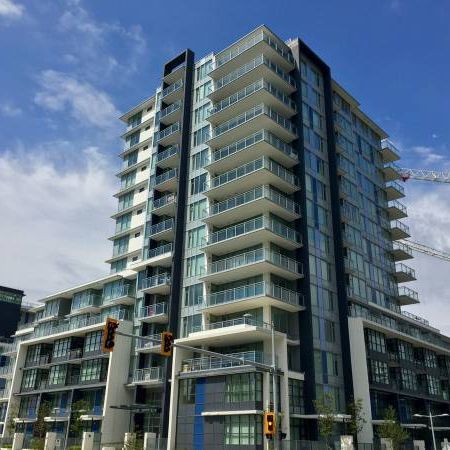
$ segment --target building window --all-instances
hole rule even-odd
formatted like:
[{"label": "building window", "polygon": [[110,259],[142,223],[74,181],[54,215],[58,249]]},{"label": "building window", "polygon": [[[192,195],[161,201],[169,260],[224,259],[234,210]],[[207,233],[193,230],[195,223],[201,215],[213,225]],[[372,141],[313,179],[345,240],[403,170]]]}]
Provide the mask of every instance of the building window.
[{"label": "building window", "polygon": [[97,381],[102,381],[104,369],[106,367],[105,363],[109,363],[107,359],[94,359],[88,360],[83,362],[81,368],[81,375],[80,380],[83,384],[83,382]]},{"label": "building window", "polygon": [[388,365],[386,362],[375,360],[370,360],[370,372],[371,382],[374,383],[385,384],[389,384],[389,376]]},{"label": "building window", "polygon": [[195,386],[196,379],[183,379],[179,381],[179,402],[182,404],[195,404]]},{"label": "building window", "polygon": [[52,366],[49,373],[49,384],[52,385],[64,385],[66,381],[67,369],[67,365],[58,365],[56,366]]},{"label": "building window", "polygon": [[112,273],[116,273],[125,270],[127,265],[127,258],[123,258],[123,259],[118,260],[111,263],[111,267],[110,272]]},{"label": "building window", "polygon": [[114,240],[113,249],[113,256],[115,256],[123,254],[127,252],[128,251],[129,237],[128,235]]},{"label": "building window", "polygon": [[119,197],[119,204],[118,208],[120,212],[121,211],[130,207],[133,205],[134,192],[131,192]]},{"label": "building window", "polygon": [[132,215],[133,214],[129,213],[123,215],[116,219],[116,224],[115,233],[119,233],[126,230],[130,228]]},{"label": "building window", "polygon": [[209,102],[199,107],[194,110],[194,124],[197,124],[203,122],[207,118],[209,111],[211,107],[211,103]]},{"label": "building window", "polygon": [[230,403],[239,402],[262,401],[262,373],[243,373],[245,374],[227,375],[225,381],[225,402]]},{"label": "building window", "polygon": [[211,69],[212,63],[212,61],[207,61],[207,62],[203,64],[196,68],[196,81],[200,81],[201,80],[207,76]]},{"label": "building window", "polygon": [[424,349],[424,354],[425,366],[428,368],[437,368],[437,360],[436,355],[433,351],[426,349]]},{"label": "building window", "polygon": [[126,140],[125,149],[131,148],[133,146],[139,143],[140,137],[140,132],[139,130],[127,136]]},{"label": "building window", "polygon": [[417,378],[415,372],[409,369],[401,368],[401,381],[402,389],[412,391],[416,391],[418,387]]},{"label": "building window", "polygon": [[125,189],[133,185],[135,182],[136,171],[133,171],[121,177],[121,189]]},{"label": "building window", "polygon": [[204,99],[212,90],[212,81],[210,80],[208,81],[202,85],[196,88],[195,93],[195,102],[198,102]]},{"label": "building window", "polygon": [[124,157],[124,167],[127,168],[137,163],[138,157],[138,150],[135,150]]},{"label": "building window", "polygon": [[426,375],[427,383],[427,388],[428,394],[436,396],[440,396],[441,394],[440,380],[435,377],[430,375]]},{"label": "building window", "polygon": [[303,382],[301,380],[293,379],[289,378],[288,381],[289,397],[290,413],[295,414],[303,414],[304,412],[303,386]]},{"label": "building window", "polygon": [[210,125],[206,125],[193,133],[193,146],[197,146],[202,144],[208,140],[209,136],[209,131]]},{"label": "building window", "polygon": [[128,127],[130,127],[132,128],[139,125],[141,123],[142,117],[142,111],[141,111],[131,116],[128,120]]},{"label": "building window", "polygon": [[201,255],[197,255],[186,259],[186,277],[190,277],[203,275],[205,272],[205,256],[206,255],[202,254]]},{"label": "building window", "polygon": [[206,217],[207,213],[207,201],[206,199],[202,199],[189,205],[189,221],[193,221],[202,219],[202,218]]},{"label": "building window", "polygon": [[204,245],[205,239],[205,233],[206,231],[205,226],[202,226],[188,231],[187,234],[187,248],[196,248],[201,246]]},{"label": "building window", "polygon": [[369,329],[367,330],[366,331],[366,339],[369,350],[374,351],[381,353],[386,353],[386,343],[384,334],[381,333],[374,330]]},{"label": "building window", "polygon": [[37,369],[33,369],[29,370],[25,370],[23,373],[22,384],[22,389],[29,390],[34,389],[36,385],[37,377]]},{"label": "building window", "polygon": [[197,170],[203,168],[209,161],[208,149],[205,149],[195,154],[191,157],[191,170]]},{"label": "building window", "polygon": [[192,306],[197,305],[202,303],[203,299],[203,285],[204,284],[201,283],[193,285],[184,288],[184,306]]},{"label": "building window", "polygon": [[70,347],[70,338],[65,338],[67,339],[62,339],[55,341],[53,348],[53,353],[52,357],[55,358],[59,358],[67,355],[69,351]]},{"label": "building window", "polygon": [[195,315],[184,317],[182,319],[182,335],[183,337],[187,337],[191,332],[197,332],[201,330],[202,324],[202,318],[201,314],[197,314]]},{"label": "building window", "polygon": [[208,174],[204,173],[190,180],[190,194],[193,195],[201,193],[205,191],[207,187],[207,175]]},{"label": "building window", "polygon": [[84,354],[94,352],[100,351],[101,347],[103,331],[97,331],[93,332],[86,335],[84,345]]},{"label": "building window", "polygon": [[225,445],[262,445],[262,438],[263,434],[262,425],[262,415],[234,415],[232,416],[225,416]]}]

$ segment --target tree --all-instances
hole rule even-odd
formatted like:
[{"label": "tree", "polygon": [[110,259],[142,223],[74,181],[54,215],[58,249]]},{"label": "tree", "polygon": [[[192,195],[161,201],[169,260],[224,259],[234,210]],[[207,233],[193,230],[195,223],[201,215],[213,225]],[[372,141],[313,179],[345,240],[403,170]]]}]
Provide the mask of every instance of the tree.
[{"label": "tree", "polygon": [[16,423],[14,419],[18,418],[19,413],[19,409],[18,405],[13,405],[12,406],[11,401],[8,413],[8,419],[5,425],[5,430],[7,435],[10,436],[14,435],[16,428]]},{"label": "tree", "polygon": [[350,402],[347,406],[347,414],[351,416],[350,420],[348,423],[348,429],[351,434],[357,439],[357,435],[361,432],[366,422],[367,422],[364,415],[363,408],[363,403],[362,399],[357,399]]},{"label": "tree", "polygon": [[328,448],[330,448],[330,443],[332,435],[333,435],[335,419],[335,403],[333,395],[330,393],[326,393],[321,397],[313,402],[318,416],[318,422],[319,432],[320,436],[324,439]]},{"label": "tree", "polygon": [[51,409],[51,404],[47,401],[43,401],[40,405],[38,411],[37,417],[33,427],[34,435],[39,438],[44,439],[48,428],[48,424],[43,420],[50,415]]},{"label": "tree", "polygon": [[87,413],[91,408],[89,402],[86,400],[80,399],[72,404],[71,410],[70,425],[70,430],[71,435],[76,436],[80,436],[83,429],[83,423],[81,420],[81,416]]},{"label": "tree", "polygon": [[397,417],[397,413],[392,405],[385,410],[383,419],[383,423],[379,426],[378,433],[381,438],[391,439],[393,450],[399,450],[402,443],[408,439],[409,435],[405,429],[401,427]]}]

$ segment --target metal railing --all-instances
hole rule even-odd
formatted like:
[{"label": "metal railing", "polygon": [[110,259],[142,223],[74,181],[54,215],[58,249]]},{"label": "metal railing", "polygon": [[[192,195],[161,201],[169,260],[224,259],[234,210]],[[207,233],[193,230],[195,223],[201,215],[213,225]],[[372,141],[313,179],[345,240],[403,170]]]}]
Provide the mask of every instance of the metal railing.
[{"label": "metal railing", "polygon": [[156,176],[151,184],[151,188],[157,186],[170,179],[174,178],[178,176],[178,169],[174,168],[167,171],[160,175]]},{"label": "metal railing", "polygon": [[176,91],[181,88],[182,88],[183,84],[183,80],[181,79],[180,79],[163,90],[162,89],[161,96],[162,99],[168,95]]},{"label": "metal railing", "polygon": [[408,266],[402,263],[399,263],[395,265],[396,272],[399,273],[404,273],[414,278],[415,278],[415,270]]},{"label": "metal railing", "polygon": [[296,306],[301,306],[303,303],[303,298],[302,294],[272,283],[263,282],[259,282],[208,294],[206,297],[206,306],[214,306],[242,301],[250,298],[266,296],[274,298],[288,304]]},{"label": "metal railing", "polygon": [[417,301],[419,301],[419,296],[417,292],[412,289],[405,286],[401,286],[403,287],[399,287],[398,292],[399,292],[399,296],[404,296],[409,297]]},{"label": "metal railing", "polygon": [[210,323],[206,325],[201,329],[205,331],[208,330],[212,330],[230,327],[244,325],[248,325],[252,327],[256,327],[267,330],[271,330],[270,324],[260,321],[256,320],[252,318],[243,316],[243,317],[222,321]]},{"label": "metal railing", "polygon": [[264,261],[267,261],[292,272],[302,274],[302,264],[280,253],[261,248],[247,252],[246,252],[214,262],[208,267],[208,274],[211,274],[229,270]]},{"label": "metal railing", "polygon": [[161,110],[159,114],[159,119],[161,119],[165,117],[181,108],[182,102],[181,100],[178,100],[167,107]]},{"label": "metal railing", "polygon": [[[136,338],[135,350],[138,351],[146,350],[150,349],[159,348],[161,344],[150,341],[143,339]],[[161,335],[159,332],[158,334],[154,334],[149,336],[145,336],[156,340],[161,340]]]},{"label": "metal railing", "polygon": [[130,297],[134,298],[135,296],[134,289],[134,285],[124,284],[115,288],[111,291],[107,293],[103,293],[103,300],[105,303],[110,302],[122,297]]},{"label": "metal railing", "polygon": [[156,143],[169,136],[177,132],[181,129],[180,123],[178,122],[177,122],[173,124],[164,129],[159,131],[154,134],[154,142]]},{"label": "metal railing", "polygon": [[153,201],[153,210],[155,210],[164,206],[168,204],[176,202],[176,198],[177,198],[176,194],[172,193],[171,193],[157,199]]},{"label": "metal railing", "polygon": [[42,355],[36,358],[34,358],[30,360],[26,360],[24,366],[25,368],[30,367],[44,365],[50,363],[51,359],[51,354],[46,354],[48,355]]},{"label": "metal railing", "polygon": [[152,368],[137,369],[134,371],[133,378],[133,382],[151,382],[156,381],[158,382],[163,380],[163,367],[150,367]]},{"label": "metal railing", "polygon": [[281,193],[267,185],[256,187],[246,192],[227,199],[225,200],[211,205],[209,211],[209,215],[213,216],[262,198],[265,198],[282,207],[287,210],[300,215],[300,205]]},{"label": "metal railing", "polygon": [[212,162],[218,161],[222,159],[230,156],[238,152],[245,150],[254,145],[260,142],[265,142],[271,145],[278,150],[284,153],[288,156],[294,159],[298,159],[298,156],[293,147],[283,141],[267,130],[261,130],[253,134],[231,144],[215,151],[212,155]]},{"label": "metal railing", "polygon": [[159,153],[156,154],[156,163],[160,162],[175,155],[179,153],[179,145],[177,144],[172,146]]},{"label": "metal railing", "polygon": [[174,226],[174,219],[171,218],[153,225],[149,227],[147,232],[149,237],[150,236],[172,229]]},{"label": "metal railing", "polygon": [[167,314],[168,308],[168,306],[166,302],[162,302],[164,303],[159,303],[152,305],[145,306],[140,308],[136,311],[136,318],[140,319],[153,317],[156,316]]},{"label": "metal railing", "polygon": [[407,214],[407,207],[403,204],[400,202],[396,200],[394,200],[388,202],[388,208],[395,208],[401,211],[402,213]]},{"label": "metal railing", "polygon": [[398,154],[399,152],[398,150],[392,142],[388,139],[382,139],[381,142],[381,149],[388,149]]},{"label": "metal railing", "polygon": [[406,193],[404,187],[397,182],[395,181],[389,181],[391,182],[387,182],[385,186],[387,187],[385,188],[392,188],[398,191],[402,194]]},{"label": "metal railing", "polygon": [[158,286],[166,285],[170,285],[171,279],[171,277],[169,273],[163,273],[161,274],[155,275],[151,277],[146,278],[142,280],[140,289],[147,289]]},{"label": "metal railing", "polygon": [[287,226],[276,220],[261,216],[223,229],[213,233],[209,237],[206,245],[211,245],[255,231],[259,230],[266,229],[286,239],[301,244],[301,239],[300,234],[294,229]]},{"label": "metal railing", "polygon": [[71,310],[72,312],[81,309],[88,307],[95,306],[100,306],[102,302],[102,298],[101,294],[98,294],[90,293],[86,295],[84,295],[78,299],[75,298],[72,302]]},{"label": "metal railing", "polygon": [[393,245],[393,250],[400,250],[412,256],[413,254],[413,248],[408,245],[404,243],[400,242],[394,242]]},{"label": "metal railing", "polygon": [[173,243],[168,243],[170,244],[167,244],[150,249],[148,249],[147,253],[147,257],[148,259],[172,252],[173,250]]},{"label": "metal railing", "polygon": [[396,220],[392,222],[391,223],[391,229],[393,228],[397,228],[409,235],[410,234],[408,226],[397,220]]}]

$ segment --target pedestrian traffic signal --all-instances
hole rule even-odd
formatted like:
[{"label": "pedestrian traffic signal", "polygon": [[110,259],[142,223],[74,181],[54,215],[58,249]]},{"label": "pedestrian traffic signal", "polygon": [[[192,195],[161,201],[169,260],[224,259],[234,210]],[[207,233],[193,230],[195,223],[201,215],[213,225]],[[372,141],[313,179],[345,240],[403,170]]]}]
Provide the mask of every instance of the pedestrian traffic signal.
[{"label": "pedestrian traffic signal", "polygon": [[276,431],[275,414],[272,412],[265,412],[264,415],[264,433],[267,439],[272,439],[274,436]]},{"label": "pedestrian traffic signal", "polygon": [[111,318],[107,318],[106,321],[103,332],[102,347],[102,352],[112,352],[114,348],[115,342],[116,331],[119,325],[119,321],[115,319]]},{"label": "pedestrian traffic signal", "polygon": [[166,356],[170,356],[172,355],[172,351],[174,338],[172,333],[168,331],[165,331],[161,333],[161,349],[160,351],[161,355]]}]

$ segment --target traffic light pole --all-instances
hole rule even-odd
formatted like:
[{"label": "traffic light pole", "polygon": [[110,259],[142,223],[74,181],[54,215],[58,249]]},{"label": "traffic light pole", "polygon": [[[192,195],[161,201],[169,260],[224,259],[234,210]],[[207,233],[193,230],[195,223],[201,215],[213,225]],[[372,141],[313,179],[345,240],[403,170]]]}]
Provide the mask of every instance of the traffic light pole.
[{"label": "traffic light pole", "polygon": [[271,373],[272,371],[273,399],[273,405],[275,421],[275,434],[273,437],[274,446],[274,450],[278,450],[279,446],[279,428],[280,424],[278,422],[278,410],[277,387],[277,369],[276,365],[275,344],[275,329],[273,321],[271,323],[271,336],[272,364],[272,368]]}]

